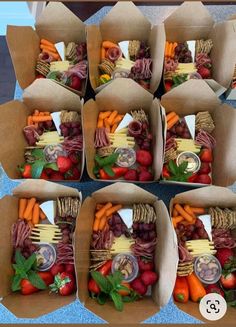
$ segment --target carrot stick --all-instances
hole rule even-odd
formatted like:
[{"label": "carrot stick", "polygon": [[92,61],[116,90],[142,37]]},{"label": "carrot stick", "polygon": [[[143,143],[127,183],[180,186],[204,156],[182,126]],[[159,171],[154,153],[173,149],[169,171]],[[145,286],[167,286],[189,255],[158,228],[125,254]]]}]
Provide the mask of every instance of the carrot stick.
[{"label": "carrot stick", "polygon": [[189,205],[185,205],[184,208],[185,211],[193,217],[191,218],[196,218],[195,214],[194,214]]},{"label": "carrot stick", "polygon": [[56,54],[52,52],[47,50],[43,50],[43,52],[45,52],[50,55],[56,60],[60,59],[60,58],[59,54]]},{"label": "carrot stick", "polygon": [[93,231],[95,231],[95,232],[99,230],[100,219],[99,218],[95,218],[93,226]]},{"label": "carrot stick", "polygon": [[112,126],[111,133],[114,133],[116,129],[118,126],[118,124],[115,124]]},{"label": "carrot stick", "polygon": [[27,121],[27,125],[29,126],[33,124],[32,117],[33,116],[28,116]]},{"label": "carrot stick", "polygon": [[170,41],[169,46],[168,53],[168,57],[171,58],[172,54],[172,49],[173,45]]},{"label": "carrot stick", "polygon": [[169,56],[168,55],[169,43],[170,42],[166,41],[165,46],[165,57]]},{"label": "carrot stick", "polygon": [[205,209],[206,208],[196,207],[190,207],[193,213],[198,214],[204,214],[206,212]]},{"label": "carrot stick", "polygon": [[179,43],[175,42],[173,44],[172,52],[173,51],[172,55],[173,57],[171,58],[174,58],[175,54],[175,48],[176,48],[178,44]]},{"label": "carrot stick", "polygon": [[30,215],[33,208],[36,202],[36,198],[32,197],[34,198],[29,199],[28,204],[27,202],[27,206],[24,212],[23,217],[25,219],[27,219]]},{"label": "carrot stick", "polygon": [[109,117],[111,113],[111,111],[106,111],[104,112],[100,112],[99,115],[99,119],[105,119]]},{"label": "carrot stick", "polygon": [[111,125],[112,125],[114,120],[118,114],[119,113],[115,110],[116,111],[113,111],[109,117],[108,119],[107,117],[107,120],[110,126]]},{"label": "carrot stick", "polygon": [[172,217],[172,222],[174,227],[176,228],[178,223],[184,220],[185,219],[181,216],[176,216],[178,217]]},{"label": "carrot stick", "polygon": [[112,204],[113,203],[109,202],[107,203],[98,211],[97,211],[95,215],[96,217],[97,218],[101,219],[105,214],[105,213],[108,209],[112,208]]},{"label": "carrot stick", "polygon": [[97,124],[97,128],[102,128],[104,124],[103,123],[103,119],[100,119],[100,117]]},{"label": "carrot stick", "polygon": [[104,216],[100,219],[99,224],[99,228],[97,229],[102,230],[105,228],[107,220],[106,216]]},{"label": "carrot stick", "polygon": [[106,217],[107,217],[111,215],[116,212],[122,208],[122,205],[116,205],[112,207],[107,210],[106,211]]},{"label": "carrot stick", "polygon": [[39,122],[43,122],[47,121],[52,120],[52,119],[51,115],[47,116],[34,116],[33,115],[32,120],[34,123]]},{"label": "carrot stick", "polygon": [[176,113],[172,111],[173,112],[168,113],[166,116],[167,123],[169,121],[176,116]]},{"label": "carrot stick", "polygon": [[34,225],[39,223],[39,215],[40,211],[39,208],[39,204],[37,203],[36,202],[33,208],[32,222],[33,224]]},{"label": "carrot stick", "polygon": [[174,207],[173,212],[173,217],[177,217],[179,215],[176,209]]},{"label": "carrot stick", "polygon": [[19,211],[18,215],[20,219],[24,219],[23,215],[27,205],[27,199],[23,198],[19,199]]},{"label": "carrot stick", "polygon": [[105,49],[109,48],[118,47],[118,45],[110,41],[103,41],[102,43],[102,47],[106,48]]},{"label": "carrot stick", "polygon": [[177,114],[174,118],[170,119],[167,123],[167,129],[171,129],[179,120],[179,116]]},{"label": "carrot stick", "polygon": [[113,124],[117,124],[118,123],[123,119],[124,115],[117,115],[113,122]]},{"label": "carrot stick", "polygon": [[42,111],[43,115],[47,116],[51,114],[50,112],[43,112]]},{"label": "carrot stick", "polygon": [[96,207],[96,211],[100,210],[104,205],[102,204],[97,204]]},{"label": "carrot stick", "polygon": [[27,219],[25,220],[32,221],[33,212],[33,208],[30,212],[30,213],[28,217],[29,218],[25,218]]},{"label": "carrot stick", "polygon": [[55,48],[54,44],[51,42],[45,39],[41,39],[40,42],[40,44],[45,44],[43,45],[54,47]]},{"label": "carrot stick", "polygon": [[48,46],[41,44],[40,47],[41,50],[49,51],[52,52],[56,54],[58,54],[56,49],[50,46]]},{"label": "carrot stick", "polygon": [[41,220],[45,220],[47,218],[45,214],[41,208],[40,207],[39,216]]},{"label": "carrot stick", "polygon": [[193,221],[193,217],[186,212],[182,207],[181,205],[177,204],[176,203],[175,208],[182,217],[189,222],[192,222]]}]

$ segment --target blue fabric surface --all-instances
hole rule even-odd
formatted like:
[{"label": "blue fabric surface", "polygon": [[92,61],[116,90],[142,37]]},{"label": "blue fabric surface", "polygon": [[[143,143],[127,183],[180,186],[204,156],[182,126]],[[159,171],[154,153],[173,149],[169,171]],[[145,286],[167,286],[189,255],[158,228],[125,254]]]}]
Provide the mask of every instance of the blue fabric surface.
[{"label": "blue fabric surface", "polygon": [[[0,323],[7,323],[16,324],[23,323],[62,323],[106,323],[104,321],[83,307],[83,306],[77,299],[76,301],[49,314],[40,317],[36,319],[18,319],[3,306],[0,303]],[[197,324],[202,322],[179,310],[175,305],[171,299],[168,305],[161,309],[160,312],[146,320],[145,322],[155,324],[159,323],[163,324],[174,323],[188,323]],[[189,190],[189,187],[178,186],[174,185],[152,184],[148,184],[143,186],[144,189],[155,194],[164,201],[167,206],[171,198],[177,193]],[[139,6],[139,7],[146,17],[153,23],[159,23],[169,15],[172,11],[176,9],[176,6],[152,6],[148,7],[144,6]],[[106,185],[106,183],[92,182],[85,173],[81,183],[70,183],[70,186],[77,188],[83,193],[83,200],[94,191]],[[228,6],[206,6],[216,21],[220,21],[225,19],[230,15],[236,13],[236,5],[232,5]],[[2,168],[0,166],[0,198],[7,194],[11,194],[12,189],[20,182],[10,180],[5,174]],[[87,20],[86,23],[91,24],[97,24],[109,11],[111,7],[105,7]],[[22,92],[17,83],[15,93],[15,99],[21,99]],[[235,102],[229,103],[235,107]]]}]

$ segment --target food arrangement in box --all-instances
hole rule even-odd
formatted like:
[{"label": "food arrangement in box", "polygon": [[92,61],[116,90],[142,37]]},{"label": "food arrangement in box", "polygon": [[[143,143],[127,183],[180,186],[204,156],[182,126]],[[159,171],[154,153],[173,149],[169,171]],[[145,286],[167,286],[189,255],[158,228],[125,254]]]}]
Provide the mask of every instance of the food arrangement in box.
[{"label": "food arrangement in box", "polygon": [[128,181],[152,181],[154,177],[152,171],[153,156],[152,151],[152,134],[150,130],[149,118],[146,112],[142,109],[138,109],[125,114],[126,115],[120,114],[116,110],[112,111],[101,111],[98,116],[97,126],[95,133],[94,145],[96,149],[94,172],[94,174],[98,179],[107,180],[113,180],[122,178]]},{"label": "food arrangement in box", "polygon": [[216,141],[212,135],[212,133],[215,127],[211,114],[207,111],[198,112],[196,115],[188,115],[181,117],[173,111],[166,114],[166,120],[167,128],[165,149],[164,164],[162,175],[164,180],[184,182],[194,183],[211,184],[212,182],[211,176],[213,156],[213,150],[216,145]]},{"label": "food arrangement in box", "polygon": [[37,178],[55,180],[76,180],[80,179],[81,175],[83,156],[83,141],[81,121],[81,116],[79,112],[75,111],[68,111],[64,110],[60,112],[48,112],[36,110],[27,118],[27,125],[24,127],[23,132],[28,145],[26,146],[24,155],[25,161],[23,164],[18,167],[22,178]]},{"label": "food arrangement in box", "polygon": [[48,289],[48,291],[57,293],[64,296],[69,295],[76,291],[76,287],[74,261],[73,236],[76,224],[76,220],[81,206],[81,202],[79,197],[60,197],[55,200],[43,201],[38,201],[35,197],[27,199],[25,198],[19,198],[19,207],[18,218],[11,228],[13,249],[12,264],[14,275],[12,282],[12,292],[19,292],[24,295],[29,295],[38,291]]},{"label": "food arrangement in box", "polygon": [[146,42],[138,40],[133,40],[129,41],[122,41],[117,44],[110,41],[103,41],[101,49],[101,61],[98,67],[100,74],[97,84],[99,86],[117,78],[123,77],[124,78],[131,78],[134,80],[146,89],[149,89],[150,85],[150,81],[152,74],[152,61],[150,53],[150,48]]},{"label": "food arrangement in box", "polygon": [[186,303],[190,299],[194,302],[199,302],[204,295],[210,293],[218,293],[224,297],[229,305],[236,306],[236,241],[234,232],[236,227],[236,211],[231,208],[224,208],[214,207],[202,208],[176,203],[173,208],[172,215],[172,221],[178,238],[179,258],[177,277],[174,290],[174,299],[178,302]]},{"label": "food arrangement in box", "polygon": [[67,45],[63,42],[59,42],[55,44],[45,39],[41,39],[40,44],[41,53],[39,54],[38,59],[36,65],[37,78],[48,78],[56,81],[64,85],[77,91],[82,91],[83,87],[84,88],[88,73],[87,50],[86,43],[83,42],[77,45],[75,42],[69,42]]},{"label": "food arrangement in box", "polygon": [[212,61],[211,63],[210,53],[213,46],[213,43],[211,39],[205,40],[202,39],[194,41],[187,41],[182,43],[172,42],[166,42],[165,50],[164,71],[164,82],[165,90],[168,91],[173,88],[181,84],[189,79],[210,79],[211,75]]},{"label": "food arrangement in box", "polygon": [[112,300],[117,310],[122,311],[125,302],[132,302],[141,299],[143,296],[152,294],[150,288],[156,284],[158,280],[158,276],[155,271],[154,262],[155,248],[157,240],[156,222],[157,218],[153,205],[142,203],[134,204],[130,206],[125,206],[108,202],[104,204],[97,204],[93,226],[93,233],[91,238],[90,255],[90,278],[88,284],[88,289],[91,295],[99,304],[103,304],[108,300]]}]

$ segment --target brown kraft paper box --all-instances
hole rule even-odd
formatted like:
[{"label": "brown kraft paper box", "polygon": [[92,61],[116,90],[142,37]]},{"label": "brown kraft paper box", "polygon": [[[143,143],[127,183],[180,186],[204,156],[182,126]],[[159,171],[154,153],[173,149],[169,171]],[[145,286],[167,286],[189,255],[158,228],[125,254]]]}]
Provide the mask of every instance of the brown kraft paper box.
[{"label": "brown kraft paper box", "polygon": [[95,166],[94,158],[97,150],[94,147],[94,140],[95,130],[97,126],[97,120],[100,111],[113,110],[117,110],[119,114],[124,114],[129,112],[132,110],[142,109],[149,115],[149,119],[153,136],[153,167],[154,181],[158,180],[161,174],[163,157],[163,148],[162,125],[159,100],[155,98],[149,92],[145,90],[133,80],[124,78],[118,78],[111,83],[98,94],[96,95],[95,100],[91,99],[85,103],[83,110],[83,123],[84,131],[83,131],[85,142],[86,162],[88,174],[93,180],[97,180],[93,172],[94,164]]},{"label": "brown kraft paper box", "polygon": [[[236,179],[236,163],[235,159],[236,155],[236,132],[235,128],[236,124],[236,110],[232,107],[226,104],[222,104],[218,98],[206,82],[202,80],[197,80],[191,79],[170,91],[163,96],[161,100],[161,104],[167,113],[174,110],[180,117],[190,114],[195,114],[200,111],[209,111],[214,121],[215,128],[212,134],[216,141],[216,146],[213,151],[212,176],[212,184],[219,186],[228,186],[234,183]],[[206,184],[188,183],[182,183],[173,181],[162,181],[165,183],[177,183],[192,187],[197,186],[206,186]]]},{"label": "brown kraft paper box", "polygon": [[[0,161],[7,175],[13,179],[18,179],[20,175],[17,171],[17,165],[18,165],[24,162],[24,149],[28,144],[24,137],[23,130],[27,123],[27,118],[35,109],[52,112],[64,110],[73,110],[81,113],[83,105],[83,100],[81,100],[79,96],[73,93],[48,79],[46,80],[38,79],[23,92],[23,101],[14,100],[0,106],[1,113],[0,118],[0,135],[3,140],[0,153]],[[83,173],[84,163],[84,150],[82,155],[81,174],[81,178]]]},{"label": "brown kraft paper box", "polygon": [[57,294],[49,294],[49,290],[42,291],[26,296],[22,295],[18,292],[14,293],[11,290],[11,279],[13,275],[13,271],[11,263],[12,255],[11,228],[18,218],[18,198],[35,197],[40,200],[53,200],[60,196],[73,196],[82,198],[81,193],[77,190],[73,188],[42,180],[28,180],[23,182],[13,190],[13,194],[6,196],[0,200],[1,219],[0,240],[1,253],[0,260],[0,266],[1,270],[0,279],[0,296],[2,299],[1,303],[16,316],[20,318],[34,318],[51,312],[61,307],[70,303],[75,300],[76,296],[75,294],[68,296],[61,296]]},{"label": "brown kraft paper box", "polygon": [[[82,205],[75,233],[75,239],[76,267],[78,282],[78,298],[84,305],[88,309],[110,323],[118,322],[123,325],[140,322],[155,314],[159,309],[167,304],[171,296],[175,282],[178,257],[176,238],[168,212],[163,202],[155,196],[135,185],[130,183],[115,183],[115,184],[105,187],[95,192],[89,197],[86,198]],[[108,302],[104,305],[99,305],[96,301],[89,297],[88,289],[87,288],[89,275],[90,253],[90,243],[92,232],[95,209],[96,203],[106,203],[107,201],[129,205],[142,202],[152,204],[154,207],[158,218],[156,223],[157,233],[157,242],[155,256],[155,267],[156,271],[159,275],[159,280],[153,289],[151,297],[145,297],[141,300],[133,303],[125,303],[123,312],[117,312],[112,303]]]},{"label": "brown kraft paper box", "polygon": [[[24,89],[30,85],[36,78],[36,71],[35,69],[38,56],[40,53],[40,39],[44,38],[54,43],[61,42],[65,42],[66,46],[70,42],[80,43],[81,42],[86,42],[85,24],[65,6],[59,2],[50,2],[35,22],[35,29],[29,26],[18,26],[8,25],[6,38],[13,64],[17,80],[22,89]],[[81,96],[84,96],[86,91],[87,79],[83,82],[81,91],[77,91],[58,82],[58,84]]]},{"label": "brown kraft paper box", "polygon": [[162,73],[164,56],[165,38],[164,28],[163,24],[151,26],[151,24],[148,20],[132,2],[123,1],[117,3],[103,19],[99,25],[91,25],[87,26],[87,43],[89,66],[89,76],[91,85],[96,93],[100,91],[103,88],[107,86],[107,84],[102,85],[101,87],[97,87],[97,80],[99,76],[99,71],[98,66],[100,62],[101,45],[103,40],[108,40],[116,43],[122,41],[134,40],[147,41],[150,46],[152,65],[152,75],[149,92],[154,93],[158,87],[160,82]]},{"label": "brown kraft paper box", "polygon": [[[224,208],[236,208],[236,194],[229,189],[223,187],[215,186],[209,186],[207,187],[193,190],[177,194],[170,202],[170,213],[172,213],[173,205],[177,203],[182,204],[188,204],[194,207],[205,207],[218,206]],[[209,323],[209,320],[204,319],[201,315],[199,309],[199,304],[190,301],[186,303],[181,303],[175,302],[178,308],[199,319]],[[220,324],[235,325],[235,308],[229,306],[226,313],[224,317],[220,319]]]},{"label": "brown kraft paper box", "polygon": [[177,42],[182,42],[190,40],[205,39],[211,38],[213,42],[213,47],[210,54],[210,57],[212,61],[212,79],[219,83],[219,84],[225,88],[229,87],[234,69],[236,55],[235,28],[236,20],[227,20],[223,22],[216,23],[208,11],[201,2],[197,1],[195,2],[187,1],[180,6],[169,16],[164,20],[164,24],[166,37],[166,41]]}]

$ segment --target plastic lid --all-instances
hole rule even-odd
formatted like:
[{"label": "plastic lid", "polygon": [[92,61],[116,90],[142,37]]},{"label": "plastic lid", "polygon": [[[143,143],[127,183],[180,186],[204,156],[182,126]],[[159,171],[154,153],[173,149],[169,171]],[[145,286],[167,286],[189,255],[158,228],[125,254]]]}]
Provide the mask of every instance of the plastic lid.
[{"label": "plastic lid", "polygon": [[200,280],[205,284],[212,284],[218,282],[221,276],[222,270],[220,263],[216,257],[212,255],[208,254],[203,254],[196,258],[194,265],[194,269],[195,273]]},{"label": "plastic lid", "polygon": [[119,271],[123,274],[124,278],[123,280],[127,282],[130,282],[136,278],[138,274],[139,270],[137,259],[133,255],[126,253],[123,253],[116,255],[113,260],[111,269],[113,274],[115,271]]},{"label": "plastic lid", "polygon": [[36,251],[36,255],[38,267],[39,272],[40,271],[46,271],[50,269],[52,267],[56,260],[56,252],[55,247],[48,243],[40,243],[38,246],[38,250]]}]

